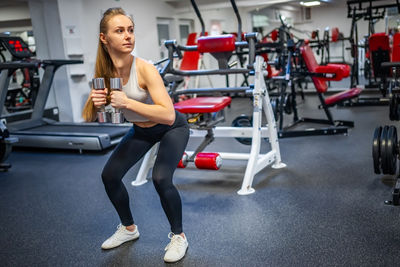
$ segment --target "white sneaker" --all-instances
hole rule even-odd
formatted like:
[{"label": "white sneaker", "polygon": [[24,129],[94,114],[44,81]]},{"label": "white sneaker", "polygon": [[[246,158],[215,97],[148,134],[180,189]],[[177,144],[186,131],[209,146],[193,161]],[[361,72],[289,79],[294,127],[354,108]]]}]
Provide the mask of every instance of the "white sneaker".
[{"label": "white sneaker", "polygon": [[180,235],[172,234],[174,233],[169,233],[167,238],[171,239],[170,243],[165,248],[166,252],[164,257],[164,261],[170,263],[176,262],[180,260],[184,257],[188,247],[188,243],[186,239]]},{"label": "white sneaker", "polygon": [[117,228],[117,231],[101,245],[102,250],[103,249],[111,249],[119,246],[125,242],[134,240],[138,239],[140,235],[138,231],[138,227],[136,226],[134,231],[132,232],[126,229],[126,227],[121,224],[119,224]]}]

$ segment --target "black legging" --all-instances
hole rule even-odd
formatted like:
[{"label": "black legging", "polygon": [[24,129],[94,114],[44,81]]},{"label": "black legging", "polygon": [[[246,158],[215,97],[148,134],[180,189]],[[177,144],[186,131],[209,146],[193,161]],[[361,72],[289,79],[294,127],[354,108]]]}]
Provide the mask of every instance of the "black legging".
[{"label": "black legging", "polygon": [[159,195],[162,206],[171,226],[171,230],[174,234],[178,234],[182,233],[182,208],[180,196],[176,188],[172,182],[173,174],[183,154],[187,144],[189,136],[189,128],[185,118],[182,114],[176,112],[176,118],[174,124],[170,126],[163,124],[158,124],[152,127],[144,128],[135,125],[126,135],[121,141],[112,154],[105,166],[102,173],[102,178],[107,194],[115,208],[123,225],[128,226],[134,223],[129,204],[129,197],[122,180],[127,171],[138,161],[142,158],[145,154],[155,143],[160,142],[156,160],[153,168],[152,177],[153,183]]}]

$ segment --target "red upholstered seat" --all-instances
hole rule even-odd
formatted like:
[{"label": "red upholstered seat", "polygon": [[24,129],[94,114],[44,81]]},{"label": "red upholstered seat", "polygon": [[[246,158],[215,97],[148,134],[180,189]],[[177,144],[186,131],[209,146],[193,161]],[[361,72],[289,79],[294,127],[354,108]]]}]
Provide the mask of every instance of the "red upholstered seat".
[{"label": "red upholstered seat", "polygon": [[[317,69],[319,66],[309,45],[304,45],[300,47],[300,49],[301,53],[304,60],[309,71],[314,73],[318,70]],[[328,85],[326,84],[325,80],[317,77],[312,77],[315,86],[317,91],[321,93],[325,93],[328,89]]]},{"label": "red upholstered seat", "polygon": [[[311,49],[308,45],[303,45],[300,49],[303,58],[306,64],[308,70],[313,73],[332,73],[337,74],[335,78],[316,77],[312,77],[313,82],[316,89],[319,93],[324,93],[327,91],[328,87],[326,80],[335,80],[337,81],[349,76],[350,71],[350,67],[345,64],[329,64],[325,66],[320,66],[317,62]],[[339,102],[358,96],[361,92],[361,88],[351,88],[351,89],[338,93],[326,98],[324,103],[328,106],[332,106]]]},{"label": "red upholstered seat", "polygon": [[197,42],[198,44],[198,52],[201,53],[228,52],[230,52],[235,50],[235,43],[236,39],[234,35],[230,34],[226,34],[228,35],[209,36],[205,36],[199,37]]},{"label": "red upholstered seat", "polygon": [[331,78],[327,77],[311,77],[318,92],[323,93],[327,92],[328,86],[325,81],[330,80],[338,81],[349,76],[350,72],[350,66],[343,64],[330,64],[322,66],[318,64],[311,48],[309,45],[303,45],[300,49],[303,58],[306,64],[308,70],[313,73],[318,73],[335,74],[335,77]]},{"label": "red upholstered seat", "polygon": [[219,111],[223,109],[231,103],[231,98],[229,97],[196,97],[198,98],[193,98],[183,101],[174,104],[175,109],[180,112],[183,113],[208,113],[215,112]]},{"label": "red upholstered seat", "polygon": [[351,88],[353,89],[346,90],[325,98],[325,102],[327,106],[331,106],[334,105],[339,102],[352,98],[357,96],[361,93],[361,89],[359,88]]}]

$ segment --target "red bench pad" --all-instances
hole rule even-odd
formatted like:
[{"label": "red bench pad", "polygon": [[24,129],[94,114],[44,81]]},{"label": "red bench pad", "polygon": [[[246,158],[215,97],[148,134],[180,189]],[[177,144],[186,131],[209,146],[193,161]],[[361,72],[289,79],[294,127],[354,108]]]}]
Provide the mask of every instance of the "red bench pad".
[{"label": "red bench pad", "polygon": [[198,98],[193,98],[183,101],[174,104],[175,109],[180,112],[183,113],[208,113],[215,112],[219,111],[223,109],[231,103],[231,98],[229,97],[196,97]]},{"label": "red bench pad", "polygon": [[339,102],[352,98],[357,96],[361,93],[361,89],[359,88],[351,88],[353,89],[346,90],[325,98],[325,101],[326,105],[330,106],[334,105]]},{"label": "red bench pad", "polygon": [[198,38],[197,42],[198,48],[198,52],[203,53],[225,52],[234,51],[235,49],[235,44],[236,38],[235,36],[231,34],[226,34],[228,35],[208,36],[203,36]]}]

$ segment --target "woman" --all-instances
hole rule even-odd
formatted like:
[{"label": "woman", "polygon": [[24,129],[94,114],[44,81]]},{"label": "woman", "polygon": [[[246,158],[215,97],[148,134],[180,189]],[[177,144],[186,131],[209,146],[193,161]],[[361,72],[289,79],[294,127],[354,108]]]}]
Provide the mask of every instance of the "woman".
[{"label": "woman", "polygon": [[[131,18],[120,8],[110,8],[104,14],[100,24],[99,42],[95,70],[95,77],[104,77],[107,89],[101,90],[92,90],[83,112],[83,116],[86,121],[95,121],[98,107],[110,103],[114,107],[122,110],[126,119],[135,124],[115,149],[105,166],[102,173],[102,178],[106,191],[120,218],[121,222],[115,233],[102,244],[102,249],[110,249],[118,246],[125,242],[137,239],[139,235],[138,229],[133,220],[129,205],[129,197],[126,189],[122,181],[124,175],[155,143],[160,142],[157,158],[153,168],[152,179],[161,201],[162,206],[171,226],[171,233],[167,235],[171,240],[167,246],[164,261],[169,262],[175,262],[183,258],[188,247],[188,243],[182,229],[182,206],[179,194],[172,182],[172,177],[186,146],[189,136],[189,128],[184,117],[175,111],[171,100],[165,89],[162,79],[153,65],[141,59],[131,55],[135,45],[134,24]],[[110,77],[121,77],[123,81],[123,90],[108,92]]]}]

